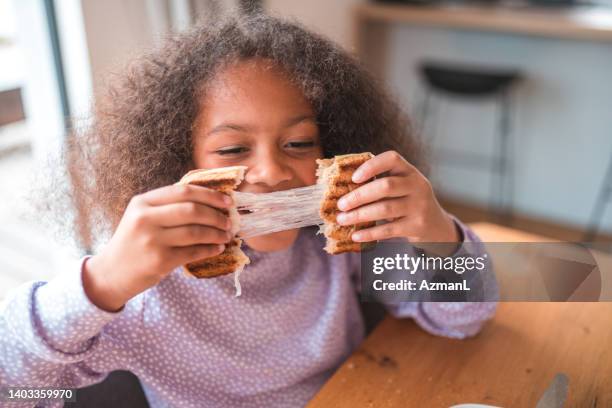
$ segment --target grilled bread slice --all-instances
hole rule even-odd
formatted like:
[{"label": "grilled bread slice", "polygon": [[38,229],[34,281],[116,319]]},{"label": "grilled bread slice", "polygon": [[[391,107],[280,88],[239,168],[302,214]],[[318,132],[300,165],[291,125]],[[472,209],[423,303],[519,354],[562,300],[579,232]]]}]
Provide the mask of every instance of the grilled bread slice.
[{"label": "grilled bread slice", "polygon": [[360,185],[352,182],[352,175],[357,168],[366,161],[373,157],[372,153],[367,152],[356,154],[340,155],[330,159],[318,159],[317,182],[326,186],[320,209],[320,215],[324,222],[323,231],[327,241],[324,250],[331,254],[337,254],[345,252],[359,252],[362,248],[362,244],[352,241],[350,237],[354,231],[374,226],[375,222],[362,223],[348,226],[341,226],[336,221],[336,215],[340,212],[337,207],[337,202],[339,198],[358,187]]},{"label": "grilled bread slice", "polygon": [[[225,245],[225,250],[219,255],[191,262],[183,266],[184,275],[200,278],[211,278],[235,272],[240,272],[244,266],[250,262],[249,259],[240,248],[242,241],[234,237],[232,240]],[[232,197],[234,189],[242,182],[247,166],[233,166],[207,170],[193,170],[184,175],[178,184],[192,184],[202,186],[219,191]],[[239,224],[238,219],[238,213],[235,207],[228,211],[220,210],[231,217],[235,236]]]}]

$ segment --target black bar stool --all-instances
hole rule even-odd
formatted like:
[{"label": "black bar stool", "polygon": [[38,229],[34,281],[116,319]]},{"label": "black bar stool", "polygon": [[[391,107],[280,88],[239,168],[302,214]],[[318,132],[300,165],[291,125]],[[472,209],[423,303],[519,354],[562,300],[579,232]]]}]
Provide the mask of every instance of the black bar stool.
[{"label": "black bar stool", "polygon": [[591,213],[590,220],[586,231],[583,237],[583,242],[593,242],[595,239],[599,230],[601,221],[605,211],[606,204],[612,200],[612,158],[611,158],[596,201]]},{"label": "black bar stool", "polygon": [[498,132],[492,157],[481,155],[462,153],[446,149],[441,152],[445,163],[487,169],[498,177],[491,177],[490,195],[497,191],[497,201],[490,197],[489,204],[490,211],[499,217],[509,221],[512,215],[513,175],[513,160],[509,154],[511,133],[510,120],[512,105],[510,90],[512,85],[521,79],[522,75],[520,71],[513,69],[499,69],[478,67],[451,63],[425,61],[419,67],[425,90],[421,108],[421,122],[424,129],[429,111],[434,106],[435,98],[460,99],[464,101],[486,98],[494,98],[498,104],[500,113],[498,125]]}]

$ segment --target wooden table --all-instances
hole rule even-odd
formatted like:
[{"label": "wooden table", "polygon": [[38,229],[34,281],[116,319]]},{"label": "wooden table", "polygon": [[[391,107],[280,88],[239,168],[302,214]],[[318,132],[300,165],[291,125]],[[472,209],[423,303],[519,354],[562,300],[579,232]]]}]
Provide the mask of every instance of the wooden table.
[{"label": "wooden table", "polygon": [[[565,407],[612,407],[612,303],[501,303],[495,317],[476,337],[465,340],[455,340],[432,336],[420,329],[412,320],[387,317],[340,368],[310,403],[309,408],[324,407],[448,407],[454,404],[473,402],[508,407],[534,407],[556,373],[565,373],[569,379],[569,394]],[[485,242],[547,241],[546,238],[486,223],[471,225]]]},{"label": "wooden table", "polygon": [[612,9],[601,6],[561,7],[536,7],[532,6],[514,7],[495,5],[443,4],[427,5],[388,4],[366,2],[354,7],[352,30],[351,47],[359,58],[378,79],[386,78],[390,35],[390,27],[397,24],[422,27],[524,36],[594,42],[607,45],[612,43]]}]

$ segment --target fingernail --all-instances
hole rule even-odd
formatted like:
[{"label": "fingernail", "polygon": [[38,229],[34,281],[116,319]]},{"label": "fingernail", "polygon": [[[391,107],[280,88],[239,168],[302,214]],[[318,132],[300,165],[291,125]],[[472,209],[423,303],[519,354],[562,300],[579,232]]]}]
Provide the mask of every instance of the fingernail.
[{"label": "fingernail", "polygon": [[225,246],[224,244],[221,244],[217,245],[217,248],[219,252],[223,252],[225,250]]},{"label": "fingernail", "polygon": [[348,220],[348,216],[344,213],[339,213],[336,217],[336,221],[340,224],[344,224]]},{"label": "fingernail", "polygon": [[230,218],[227,218],[226,223],[226,228],[227,230],[231,230],[232,228],[232,222]]},{"label": "fingernail", "polygon": [[343,198],[337,201],[337,207],[341,210],[345,210],[347,205],[347,200]]},{"label": "fingernail", "polygon": [[226,233],[226,238],[228,241],[232,239],[233,235],[229,232]]},{"label": "fingernail", "polygon": [[354,241],[360,241],[362,237],[362,235],[360,233],[356,232],[352,234],[351,239]]},{"label": "fingernail", "polygon": [[354,172],[352,176],[352,181],[356,183],[360,182],[363,176],[363,172],[360,170],[358,170]]},{"label": "fingernail", "polygon": [[228,205],[232,205],[233,201],[231,197],[226,195],[224,197],[224,202]]}]

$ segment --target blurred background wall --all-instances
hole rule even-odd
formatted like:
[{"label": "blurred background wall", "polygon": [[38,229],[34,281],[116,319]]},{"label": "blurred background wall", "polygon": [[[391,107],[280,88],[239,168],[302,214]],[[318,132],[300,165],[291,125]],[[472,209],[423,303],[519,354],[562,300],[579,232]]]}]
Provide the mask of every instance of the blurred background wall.
[{"label": "blurred background wall", "polygon": [[356,5],[365,3],[365,0],[339,0],[335,1],[315,0],[310,1],[288,0],[263,0],[263,6],[269,13],[288,18],[294,18],[312,30],[320,33],[332,39],[351,51],[354,47],[354,33],[355,27],[353,14],[353,10]]},{"label": "blurred background wall", "polygon": [[[334,2],[315,1],[307,3],[296,1],[266,0],[265,7],[278,15],[296,18],[309,27],[334,39],[361,58],[369,68],[379,76],[417,122],[419,118],[419,104],[423,96],[423,82],[418,74],[419,64],[427,60],[467,63],[471,65],[512,67],[524,72],[525,79],[514,94],[513,131],[514,135],[513,150],[515,185],[512,205],[516,212],[534,220],[562,224],[578,230],[586,228],[603,181],[612,151],[612,87],[608,68],[612,65],[612,42],[584,41],[574,39],[518,35],[484,31],[392,22],[369,29],[363,42],[370,44],[358,53],[356,41],[361,27],[355,15],[355,8],[369,2],[357,0],[345,0]],[[486,153],[492,151],[497,120],[496,104],[486,101],[466,104],[443,101],[436,113],[434,123],[423,130],[424,139],[431,140],[433,169],[431,177],[441,195],[454,203],[460,203],[479,208],[486,207],[490,197],[489,187],[491,174],[445,165],[444,158],[436,157],[436,147],[452,146],[469,153]],[[612,217],[604,217],[599,227],[604,231],[612,231]],[[601,21],[610,26],[612,21],[607,14]],[[554,231],[542,224],[543,232]],[[552,14],[559,12],[553,8],[548,11]]]}]

